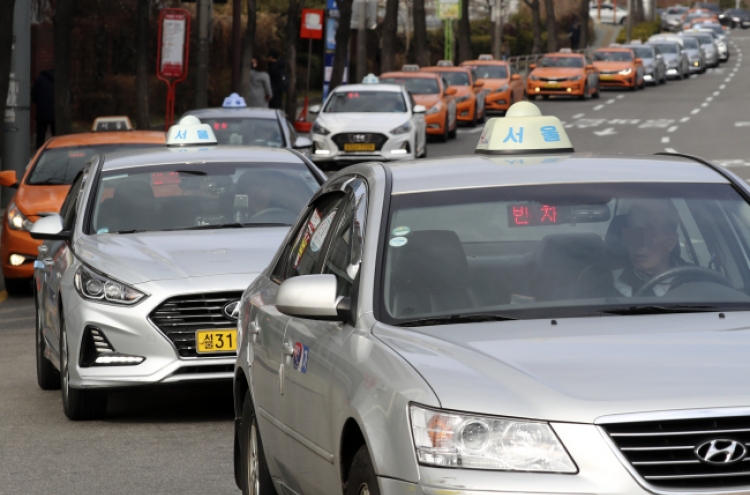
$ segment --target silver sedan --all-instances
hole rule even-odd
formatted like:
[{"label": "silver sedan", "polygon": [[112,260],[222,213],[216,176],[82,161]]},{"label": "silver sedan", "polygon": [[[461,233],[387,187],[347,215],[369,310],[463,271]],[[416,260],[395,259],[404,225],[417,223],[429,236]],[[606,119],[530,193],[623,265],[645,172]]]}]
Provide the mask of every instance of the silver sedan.
[{"label": "silver sedan", "polygon": [[[682,156],[629,158],[562,153],[468,156],[406,164],[363,164],[348,168],[330,178],[297,220],[271,263],[242,295],[239,326],[240,348],[235,372],[236,478],[244,493],[317,495],[410,494],[494,495],[509,493],[583,494],[714,493],[746,489],[750,474],[750,396],[747,390],[750,299],[750,189],[743,181],[706,161]],[[544,140],[561,141],[553,124],[542,127]],[[499,127],[523,125],[523,118],[490,120]],[[527,125],[525,139],[534,137]]]},{"label": "silver sedan", "polygon": [[237,346],[236,323],[240,294],[270,260],[297,216],[324,179],[321,173],[297,152],[279,149],[217,147],[198,149],[183,148],[93,157],[76,177],[59,215],[44,216],[32,229],[32,237],[45,240],[35,266],[36,332],[38,384],[44,389],[61,388],[65,415],[74,420],[100,418],[106,413],[107,391],[120,387],[201,380],[232,379]]}]

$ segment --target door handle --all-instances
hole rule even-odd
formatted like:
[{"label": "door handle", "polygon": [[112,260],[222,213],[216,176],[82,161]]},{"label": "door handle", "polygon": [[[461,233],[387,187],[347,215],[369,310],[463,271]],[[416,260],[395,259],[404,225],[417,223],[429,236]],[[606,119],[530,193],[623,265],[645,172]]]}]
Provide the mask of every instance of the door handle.
[{"label": "door handle", "polygon": [[288,342],[283,344],[283,351],[284,355],[292,357],[294,353],[294,349],[292,344]]}]

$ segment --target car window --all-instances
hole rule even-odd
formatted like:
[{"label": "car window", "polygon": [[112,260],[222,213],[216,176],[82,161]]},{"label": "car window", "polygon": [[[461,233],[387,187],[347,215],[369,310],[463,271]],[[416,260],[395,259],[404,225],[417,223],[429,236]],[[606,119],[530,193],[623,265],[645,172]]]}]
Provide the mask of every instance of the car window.
[{"label": "car window", "polygon": [[75,224],[77,208],[81,189],[83,185],[83,173],[79,173],[75,178],[71,187],[61,208],[60,213],[63,219],[64,227],[64,231],[72,230]]},{"label": "car window", "polygon": [[461,71],[446,71],[444,72],[438,72],[447,82],[448,86],[471,86],[469,75],[467,72]]},{"label": "car window", "polygon": [[579,57],[543,57],[540,61],[538,65],[540,67],[570,68],[584,68],[584,62],[583,58]]},{"label": "car window", "polygon": [[407,112],[406,103],[401,92],[389,91],[376,91],[372,90],[362,91],[354,91],[342,90],[334,93],[329,99],[324,110],[327,113],[358,113],[362,112],[367,113],[402,113]]},{"label": "car window", "polygon": [[697,40],[695,38],[691,37],[685,37],[683,40],[683,44],[684,48],[689,49],[697,49],[699,48],[699,44]]},{"label": "car window", "polygon": [[616,61],[621,62],[632,61],[633,57],[631,52],[611,51],[596,51],[593,57],[595,61]]},{"label": "car window", "polygon": [[332,193],[324,196],[317,201],[314,207],[310,208],[305,219],[301,224],[284,253],[275,273],[280,280],[300,275],[308,275],[314,273],[327,238],[335,221],[340,207],[344,199],[342,193]]},{"label": "car window", "polygon": [[381,83],[394,84],[402,85],[410,92],[416,94],[440,94],[440,88],[437,79],[424,77],[387,77],[379,79]]},{"label": "car window", "polygon": [[[496,313],[521,318],[592,315],[614,305],[699,305],[721,308],[750,308],[750,204],[727,184],[635,183],[589,184],[499,187],[392,195],[386,235],[380,242],[383,255],[382,318],[390,324],[417,318],[443,317],[464,313]],[[659,274],[667,275],[653,282]]]},{"label": "car window", "polygon": [[508,78],[508,74],[507,67],[503,65],[476,65],[478,66],[473,66],[476,77],[480,79],[486,78],[487,79],[504,79]]},{"label": "car window", "polygon": [[201,118],[201,122],[209,125],[213,128],[218,144],[224,144],[278,148],[286,145],[279,122],[276,118]]}]

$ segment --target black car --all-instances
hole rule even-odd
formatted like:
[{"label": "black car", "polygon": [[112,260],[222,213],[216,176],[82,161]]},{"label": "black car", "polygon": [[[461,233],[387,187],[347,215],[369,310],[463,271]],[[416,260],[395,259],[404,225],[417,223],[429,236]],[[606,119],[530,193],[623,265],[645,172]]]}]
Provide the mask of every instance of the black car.
[{"label": "black car", "polygon": [[743,9],[728,9],[719,15],[719,20],[722,25],[730,26],[732,28],[742,27],[744,29],[750,27],[750,12]]}]

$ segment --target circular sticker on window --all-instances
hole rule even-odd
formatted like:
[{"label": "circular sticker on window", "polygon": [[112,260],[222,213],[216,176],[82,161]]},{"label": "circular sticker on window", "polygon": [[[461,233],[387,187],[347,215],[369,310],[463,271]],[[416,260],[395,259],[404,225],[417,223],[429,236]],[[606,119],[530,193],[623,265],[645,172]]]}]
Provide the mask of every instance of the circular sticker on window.
[{"label": "circular sticker on window", "polygon": [[392,235],[397,236],[404,236],[408,235],[411,231],[410,227],[404,226],[400,226],[395,228],[392,230]]},{"label": "circular sticker on window", "polygon": [[400,247],[406,245],[408,241],[407,238],[403,237],[394,237],[396,238],[392,238],[389,242],[389,245],[395,247]]}]

